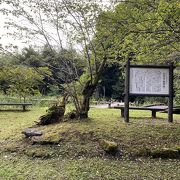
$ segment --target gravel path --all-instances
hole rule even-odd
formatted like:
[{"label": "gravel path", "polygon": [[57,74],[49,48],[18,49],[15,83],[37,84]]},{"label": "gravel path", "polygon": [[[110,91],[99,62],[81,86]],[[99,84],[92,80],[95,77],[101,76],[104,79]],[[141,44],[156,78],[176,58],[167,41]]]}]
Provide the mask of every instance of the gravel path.
[{"label": "gravel path", "polygon": [[[109,104],[105,103],[107,104],[103,104],[91,105],[91,107],[96,108],[109,108]],[[121,102],[113,102],[112,104],[111,102],[111,107],[118,106],[122,106],[125,104]]]}]

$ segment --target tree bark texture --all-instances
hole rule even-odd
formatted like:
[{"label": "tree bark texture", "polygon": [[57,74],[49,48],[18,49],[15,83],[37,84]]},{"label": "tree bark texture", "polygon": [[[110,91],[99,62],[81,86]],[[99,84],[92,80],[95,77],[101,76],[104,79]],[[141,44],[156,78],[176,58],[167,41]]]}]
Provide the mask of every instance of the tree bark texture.
[{"label": "tree bark texture", "polygon": [[105,65],[107,60],[107,58],[108,57],[104,56],[103,60],[98,70],[98,71],[94,77],[94,81],[92,82],[91,80],[87,81],[87,82],[84,87],[82,94],[83,98],[82,101],[79,115],[80,119],[83,119],[88,118],[88,112],[90,108],[90,99],[92,96],[96,88],[99,81],[104,70]]},{"label": "tree bark texture", "polygon": [[92,84],[91,85],[91,81],[88,81],[86,84],[82,93],[83,97],[81,105],[80,114],[79,113],[80,119],[88,118],[88,112],[90,108],[90,99],[92,96],[96,87],[96,85]]}]

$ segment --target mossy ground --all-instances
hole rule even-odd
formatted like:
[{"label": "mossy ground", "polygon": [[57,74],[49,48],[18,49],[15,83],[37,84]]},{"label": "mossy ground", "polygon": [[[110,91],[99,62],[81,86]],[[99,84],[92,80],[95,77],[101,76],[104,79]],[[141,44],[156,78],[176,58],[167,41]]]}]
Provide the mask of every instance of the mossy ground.
[{"label": "mossy ground", "polygon": [[[119,110],[109,109],[98,109],[92,108],[89,114],[90,118],[84,121],[74,120],[46,126],[42,126],[36,127],[34,121],[37,121],[38,117],[45,113],[46,108],[35,108],[30,111],[24,112],[0,112],[0,179],[77,179],[164,179],[180,179],[180,172],[178,156],[174,158],[168,157],[164,159],[160,158],[153,159],[151,154],[155,152],[162,152],[168,149],[166,152],[177,151],[180,146],[180,115],[174,115],[174,123],[167,123],[167,114],[157,113],[157,119],[152,119],[150,112],[140,111],[130,111],[130,123],[125,124],[121,118]],[[37,143],[33,143],[31,139],[25,139],[21,131],[25,128],[33,126],[44,133],[43,137]],[[98,143],[103,139],[118,143],[119,153],[112,155],[106,154],[102,149]]]}]

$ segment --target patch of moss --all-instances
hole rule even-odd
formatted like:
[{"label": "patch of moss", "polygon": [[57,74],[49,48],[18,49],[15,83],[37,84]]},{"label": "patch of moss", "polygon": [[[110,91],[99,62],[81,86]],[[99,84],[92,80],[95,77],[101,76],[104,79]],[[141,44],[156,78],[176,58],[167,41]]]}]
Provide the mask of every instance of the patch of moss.
[{"label": "patch of moss", "polygon": [[50,151],[42,148],[36,148],[34,149],[27,149],[25,152],[26,155],[30,157],[37,158],[51,158],[53,156],[53,152]]},{"label": "patch of moss", "polygon": [[108,152],[109,153],[117,151],[118,147],[118,144],[116,142],[110,141],[103,139],[101,140],[100,141],[100,145],[104,151]]},{"label": "patch of moss", "polygon": [[10,145],[6,145],[5,150],[5,151],[13,153],[16,152],[20,151],[20,147],[16,144],[8,144]]},{"label": "patch of moss", "polygon": [[59,133],[55,132],[48,132],[43,135],[44,136],[38,137],[33,137],[32,139],[32,143],[35,144],[39,144],[43,145],[50,144],[58,144],[63,138],[61,137]]},{"label": "patch of moss", "polygon": [[41,125],[47,125],[59,122],[61,121],[63,116],[64,116],[65,111],[65,107],[61,105],[55,105],[51,106],[47,111],[47,114],[44,115],[39,118],[40,121],[36,124]]}]

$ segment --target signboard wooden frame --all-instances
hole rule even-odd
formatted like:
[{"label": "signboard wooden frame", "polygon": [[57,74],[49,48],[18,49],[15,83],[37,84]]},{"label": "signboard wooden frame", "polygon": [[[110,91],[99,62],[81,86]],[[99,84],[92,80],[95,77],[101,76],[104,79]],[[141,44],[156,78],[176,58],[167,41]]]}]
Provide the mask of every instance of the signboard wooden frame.
[{"label": "signboard wooden frame", "polygon": [[[130,61],[128,60],[126,64],[126,69],[125,90],[125,97],[124,99],[125,103],[125,107],[124,112],[125,122],[129,122],[129,97],[132,96],[144,96],[163,97],[168,97],[169,101],[168,102],[168,122],[173,122],[173,63],[172,63],[168,65],[159,66],[155,65],[130,65]],[[132,76],[132,73],[134,73],[135,77]],[[139,73],[144,73],[142,74],[137,74]],[[147,84],[150,83],[150,85]],[[150,82],[145,82],[148,81]]]}]

